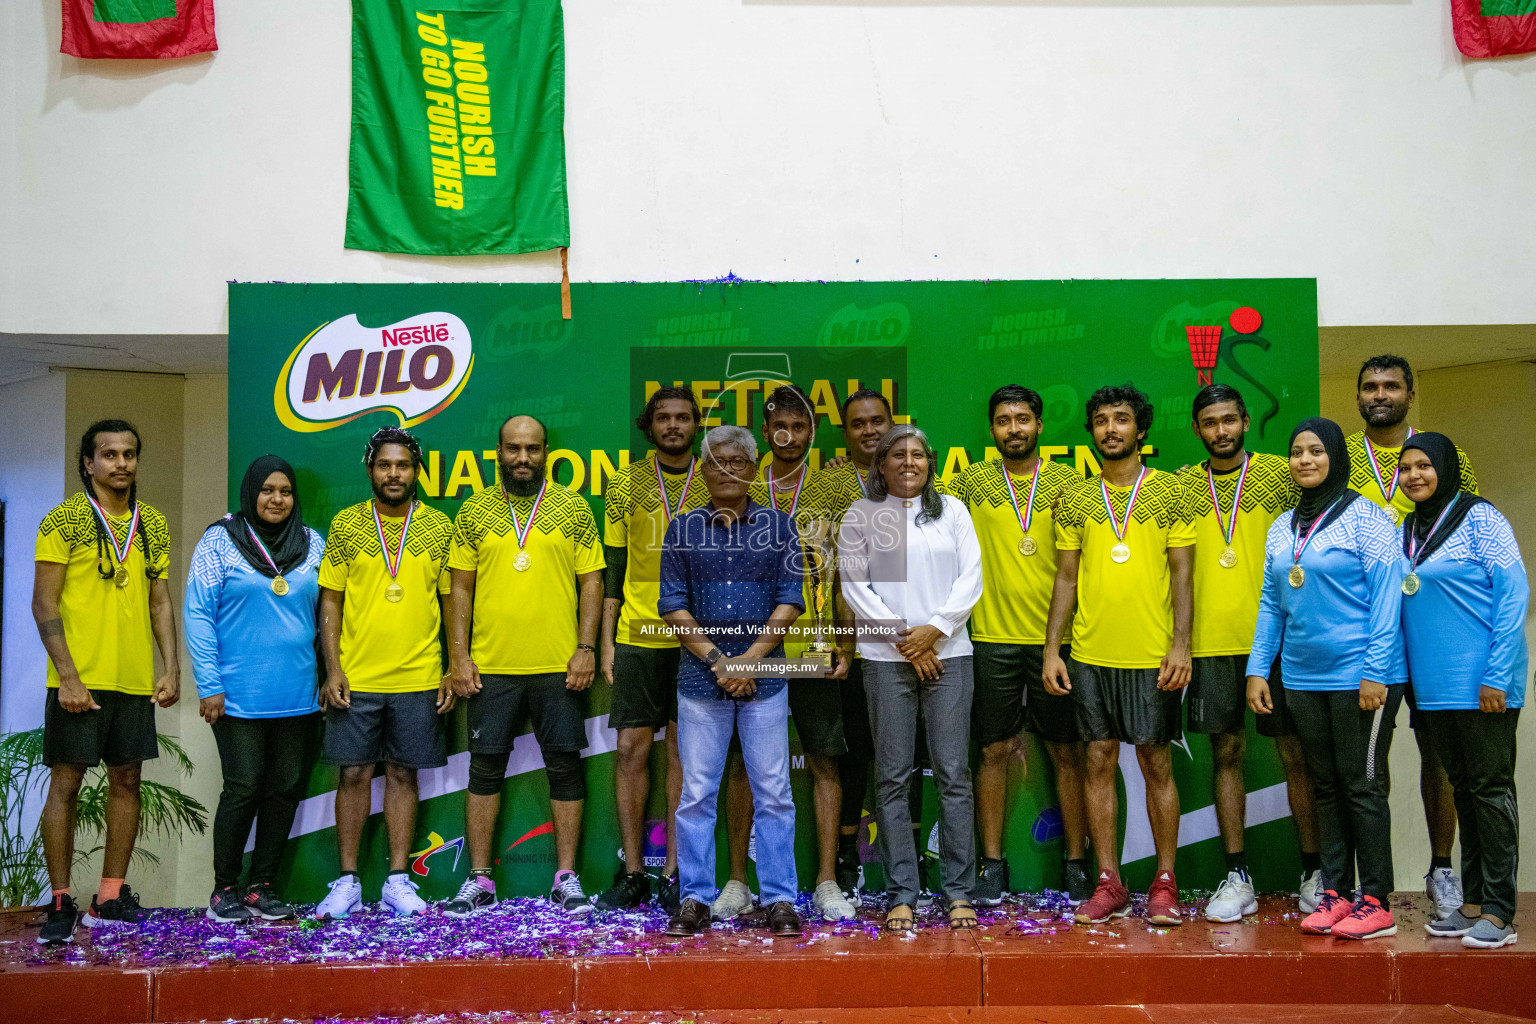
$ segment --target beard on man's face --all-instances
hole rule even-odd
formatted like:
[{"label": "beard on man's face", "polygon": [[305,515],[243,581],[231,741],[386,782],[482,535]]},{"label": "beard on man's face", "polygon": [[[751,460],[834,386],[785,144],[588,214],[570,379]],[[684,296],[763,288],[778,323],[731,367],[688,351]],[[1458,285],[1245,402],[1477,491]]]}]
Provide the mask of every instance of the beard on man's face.
[{"label": "beard on man's face", "polygon": [[509,494],[520,497],[528,497],[537,494],[543,482],[543,465],[533,466],[533,472],[525,478],[519,478],[515,475],[515,469],[525,467],[501,467],[501,475],[504,487]]}]

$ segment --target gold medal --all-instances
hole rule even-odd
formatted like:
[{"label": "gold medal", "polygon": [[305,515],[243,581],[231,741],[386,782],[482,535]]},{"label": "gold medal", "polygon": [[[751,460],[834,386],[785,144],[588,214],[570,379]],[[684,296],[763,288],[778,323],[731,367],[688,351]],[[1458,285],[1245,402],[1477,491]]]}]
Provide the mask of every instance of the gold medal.
[{"label": "gold medal", "polygon": [[1404,579],[1402,583],[1402,593],[1407,596],[1412,596],[1418,593],[1421,588],[1421,583],[1420,578],[1416,572],[1410,572]]},{"label": "gold medal", "polygon": [[281,574],[272,578],[270,585],[272,592],[277,596],[281,597],[287,595],[290,589],[288,582]]},{"label": "gold medal", "polygon": [[1035,554],[1038,549],[1037,543],[1032,537],[1025,536],[1020,541],[1018,547],[1021,554],[1027,556],[1031,556]]},{"label": "gold medal", "polygon": [[115,584],[118,588],[126,588],[129,580],[129,574],[127,569],[123,565],[119,564],[114,571],[113,579]]},{"label": "gold medal", "polygon": [[399,584],[395,582],[391,582],[385,589],[385,596],[386,600],[392,603],[398,603],[403,600],[405,592],[403,587]]},{"label": "gold medal", "polygon": [[1289,585],[1293,588],[1298,589],[1302,587],[1305,581],[1305,570],[1298,564],[1293,564],[1288,573],[1287,578]]},{"label": "gold medal", "polygon": [[1232,568],[1237,564],[1238,560],[1237,553],[1233,547],[1229,546],[1220,555],[1218,561],[1220,566],[1224,568]]},{"label": "gold medal", "polygon": [[1125,543],[1121,542],[1113,546],[1110,553],[1113,561],[1117,563],[1124,563],[1128,561],[1131,553],[1129,548]]},{"label": "gold medal", "polygon": [[527,551],[520,551],[513,562],[514,569],[520,572],[526,571],[531,566],[531,559]]}]

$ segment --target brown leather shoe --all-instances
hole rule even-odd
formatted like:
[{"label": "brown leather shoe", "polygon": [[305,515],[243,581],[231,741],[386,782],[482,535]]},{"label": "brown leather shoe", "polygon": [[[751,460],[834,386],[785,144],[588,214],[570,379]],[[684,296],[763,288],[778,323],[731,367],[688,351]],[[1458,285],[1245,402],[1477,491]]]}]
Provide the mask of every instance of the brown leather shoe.
[{"label": "brown leather shoe", "polygon": [[767,924],[774,937],[798,937],[802,935],[802,922],[792,903],[785,901],[779,901],[770,905],[766,910]]},{"label": "brown leather shoe", "polygon": [[672,917],[666,931],[667,936],[685,937],[699,934],[710,926],[710,908],[702,902],[691,898],[683,901],[677,914]]}]

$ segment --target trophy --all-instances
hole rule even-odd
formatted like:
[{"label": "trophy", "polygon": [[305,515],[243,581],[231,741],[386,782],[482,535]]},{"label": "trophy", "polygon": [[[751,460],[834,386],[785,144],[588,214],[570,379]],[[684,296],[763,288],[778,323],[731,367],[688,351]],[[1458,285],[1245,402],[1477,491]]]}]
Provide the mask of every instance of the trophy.
[{"label": "trophy", "polygon": [[835,644],[831,642],[831,619],[835,602],[835,541],[833,535],[833,524],[830,520],[818,518],[807,523],[801,535],[803,548],[807,560],[813,621],[813,638],[802,657],[819,665],[828,672],[832,670]]}]

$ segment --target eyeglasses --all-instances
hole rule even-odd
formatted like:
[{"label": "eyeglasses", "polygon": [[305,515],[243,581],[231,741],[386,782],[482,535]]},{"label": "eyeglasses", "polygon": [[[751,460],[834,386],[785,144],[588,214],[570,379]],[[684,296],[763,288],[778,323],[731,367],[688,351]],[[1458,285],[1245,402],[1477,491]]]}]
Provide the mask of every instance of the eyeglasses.
[{"label": "eyeglasses", "polygon": [[729,458],[725,459],[711,459],[709,464],[726,472],[734,474],[740,474],[750,469],[755,464],[752,460],[745,458]]}]

